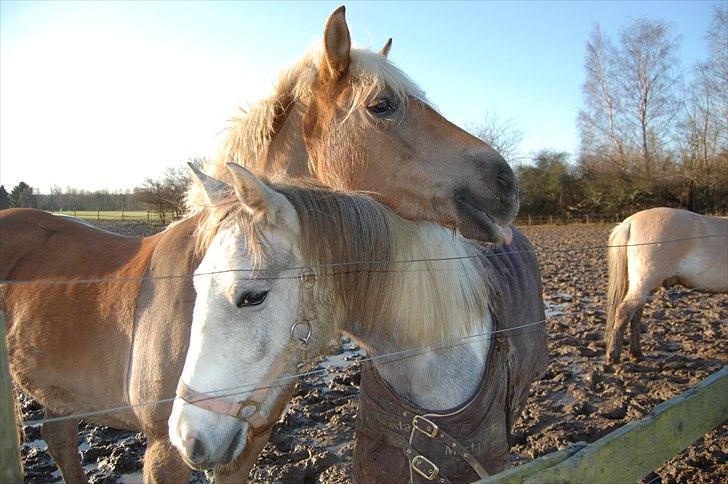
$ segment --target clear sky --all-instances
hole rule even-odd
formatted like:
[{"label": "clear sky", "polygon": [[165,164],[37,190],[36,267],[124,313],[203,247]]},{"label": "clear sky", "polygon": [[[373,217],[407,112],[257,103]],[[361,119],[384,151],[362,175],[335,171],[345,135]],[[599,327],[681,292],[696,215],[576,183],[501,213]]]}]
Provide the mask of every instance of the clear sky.
[{"label": "clear sky", "polygon": [[[167,2],[13,2],[0,0],[0,183],[9,189],[22,179],[46,193],[52,185],[91,189],[125,189],[140,185],[145,177],[158,177],[164,168],[194,157],[211,156],[235,107],[267,94],[276,73],[296,60],[321,34],[326,17],[342,2],[299,3]],[[476,126],[486,112],[514,121],[526,134],[521,149],[526,153],[546,148],[574,153],[578,145],[575,120],[580,106],[585,40],[596,21],[613,37],[630,18],[645,17],[672,21],[681,38],[681,69],[687,71],[705,55],[704,36],[715,2],[688,1],[520,2],[348,2],[347,20],[356,45],[379,49],[389,35],[395,39],[389,58],[420,84],[436,107],[450,120],[464,127]]]}]

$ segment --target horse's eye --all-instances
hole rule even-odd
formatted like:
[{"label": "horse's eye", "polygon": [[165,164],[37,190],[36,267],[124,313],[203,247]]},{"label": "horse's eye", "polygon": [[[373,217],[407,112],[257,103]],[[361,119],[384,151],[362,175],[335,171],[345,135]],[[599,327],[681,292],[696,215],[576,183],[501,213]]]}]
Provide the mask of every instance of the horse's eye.
[{"label": "horse's eye", "polygon": [[240,308],[245,307],[256,306],[262,303],[267,297],[268,291],[250,291],[242,294],[238,299],[236,306]]},{"label": "horse's eye", "polygon": [[374,114],[383,115],[393,111],[394,107],[390,101],[386,99],[379,99],[367,107],[368,110]]}]

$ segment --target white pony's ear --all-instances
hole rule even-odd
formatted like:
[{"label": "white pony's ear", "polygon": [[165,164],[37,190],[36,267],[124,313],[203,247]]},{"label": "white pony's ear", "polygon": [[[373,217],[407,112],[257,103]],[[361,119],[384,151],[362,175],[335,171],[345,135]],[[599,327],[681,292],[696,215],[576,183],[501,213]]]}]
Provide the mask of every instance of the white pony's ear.
[{"label": "white pony's ear", "polygon": [[388,57],[392,44],[392,40],[391,36],[386,42],[385,44],[379,52],[379,53],[385,57]]},{"label": "white pony's ear", "polygon": [[278,215],[281,209],[287,208],[291,204],[285,197],[268,186],[259,179],[250,171],[237,163],[229,162],[226,166],[233,176],[233,188],[237,196],[243,207],[250,215],[255,222],[262,221],[266,221],[274,224],[280,221]]},{"label": "white pony's ear", "polygon": [[191,163],[187,162],[192,172],[194,182],[199,184],[203,189],[207,197],[207,202],[211,204],[216,204],[225,198],[230,192],[230,187],[224,182],[211,177],[204,173]]},{"label": "white pony's ear", "polygon": [[324,62],[327,73],[330,80],[336,80],[345,74],[349,68],[350,58],[351,42],[349,30],[345,18],[345,7],[342,5],[331,14],[326,23],[324,30]]}]

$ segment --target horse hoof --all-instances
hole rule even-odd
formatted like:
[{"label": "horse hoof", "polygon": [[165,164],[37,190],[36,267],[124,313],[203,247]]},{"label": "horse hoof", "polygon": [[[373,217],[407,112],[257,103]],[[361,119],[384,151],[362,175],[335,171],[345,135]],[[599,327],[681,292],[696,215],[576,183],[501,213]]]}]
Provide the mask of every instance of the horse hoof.
[{"label": "horse hoof", "polygon": [[613,352],[608,352],[606,358],[608,364],[615,364],[619,363],[620,359],[620,357],[619,353]]}]

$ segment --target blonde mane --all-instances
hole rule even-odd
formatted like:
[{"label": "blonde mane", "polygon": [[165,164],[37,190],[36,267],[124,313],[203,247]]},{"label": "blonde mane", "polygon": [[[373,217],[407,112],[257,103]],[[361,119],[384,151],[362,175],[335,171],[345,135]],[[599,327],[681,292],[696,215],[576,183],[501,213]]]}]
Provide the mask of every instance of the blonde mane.
[{"label": "blonde mane", "polygon": [[[334,313],[320,324],[331,324],[335,321],[346,321],[345,330],[366,338],[395,334],[398,341],[410,348],[439,343],[459,335],[470,334],[492,309],[492,291],[491,266],[482,262],[483,247],[464,238],[457,233],[432,223],[407,221],[366,195],[342,191],[335,191],[308,183],[296,181],[296,185],[285,183],[267,183],[271,188],[284,195],[294,207],[300,220],[300,246],[304,265],[313,267],[317,275],[317,294],[328,299],[316,301],[316,307],[333,309]],[[200,248],[210,241],[218,229],[229,223],[238,223],[246,237],[251,256],[258,260],[264,258],[265,242],[259,229],[239,207],[240,203],[232,192],[228,199],[204,212],[198,233]]]},{"label": "blonde mane", "polygon": [[[270,96],[259,101],[246,110],[240,107],[237,115],[232,118],[226,131],[226,135],[218,154],[203,167],[204,172],[217,179],[230,182],[225,163],[232,161],[251,168],[255,161],[267,155],[268,148],[275,134],[276,120],[289,109],[308,105],[312,95],[311,90],[319,70],[319,63],[322,57],[322,48],[317,45],[306,52],[294,65],[280,73]],[[352,90],[349,112],[370,102],[375,95],[386,89],[402,106],[406,106],[409,99],[414,98],[426,102],[425,95],[417,85],[383,55],[366,49],[351,48],[348,75]],[[191,184],[186,195],[187,214],[194,214],[204,209],[206,199],[197,184]],[[268,177],[276,175],[268,173]]]}]

